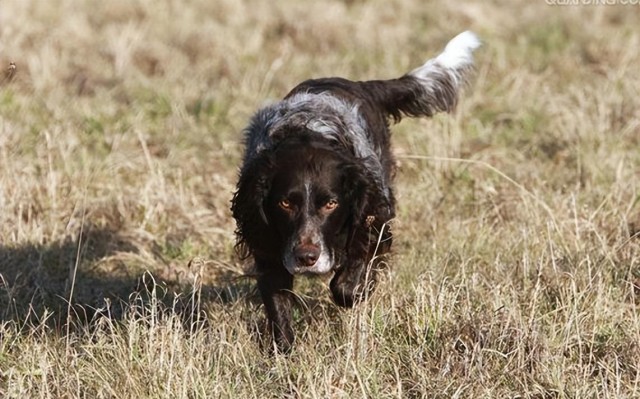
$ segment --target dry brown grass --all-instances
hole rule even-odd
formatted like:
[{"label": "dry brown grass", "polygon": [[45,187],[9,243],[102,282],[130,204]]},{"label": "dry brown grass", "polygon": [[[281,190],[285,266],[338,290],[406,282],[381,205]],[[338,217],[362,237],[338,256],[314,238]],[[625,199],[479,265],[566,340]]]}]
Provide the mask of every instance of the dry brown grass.
[{"label": "dry brown grass", "polygon": [[[548,6],[544,1],[472,4],[390,0],[309,2],[243,0],[4,1],[0,2],[0,336],[0,398],[382,397],[609,398],[640,397],[640,267],[639,248],[640,100],[638,6]],[[297,288],[304,309],[296,314],[298,343],[291,357],[268,357],[261,351],[258,333],[262,317],[251,282],[233,253],[233,222],[228,208],[241,152],[240,133],[250,114],[265,101],[283,96],[294,84],[309,77],[337,75],[358,79],[396,77],[437,52],[449,37],[466,28],[477,31],[486,43],[478,54],[478,79],[455,115],[402,123],[395,127],[394,143],[400,166],[397,182],[399,202],[393,268],[371,301],[351,312],[338,311],[328,297],[324,280],[302,280]]]}]

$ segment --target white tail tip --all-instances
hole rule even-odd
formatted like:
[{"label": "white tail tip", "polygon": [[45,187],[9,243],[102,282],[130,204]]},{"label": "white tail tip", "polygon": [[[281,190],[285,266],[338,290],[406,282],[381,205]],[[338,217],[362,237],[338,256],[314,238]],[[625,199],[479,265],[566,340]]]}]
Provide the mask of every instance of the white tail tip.
[{"label": "white tail tip", "polygon": [[477,36],[471,31],[466,31],[459,34],[448,42],[443,52],[437,56],[436,61],[437,63],[446,68],[456,69],[462,66],[473,64],[473,59],[472,54],[474,50],[481,46],[481,42]]}]

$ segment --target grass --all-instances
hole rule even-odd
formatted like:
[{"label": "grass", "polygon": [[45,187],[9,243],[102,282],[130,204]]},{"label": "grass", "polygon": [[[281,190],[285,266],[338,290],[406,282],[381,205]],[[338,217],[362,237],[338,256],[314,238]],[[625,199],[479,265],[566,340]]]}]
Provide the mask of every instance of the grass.
[{"label": "grass", "polygon": [[[635,6],[550,6],[543,2],[463,4],[390,0],[310,2],[208,1],[21,1],[0,3],[0,66],[4,72],[14,62],[17,70],[0,81],[0,398],[67,398],[344,397],[631,398],[640,396],[640,186],[639,40]],[[308,77],[343,76],[359,80],[397,77],[438,52],[450,37],[467,28],[478,32],[485,42],[477,57],[477,78],[454,115],[440,115],[431,120],[406,120],[394,127],[394,149],[400,164],[396,183],[399,204],[392,266],[372,299],[353,311],[342,311],[330,302],[325,279],[297,281],[296,348],[290,356],[269,357],[261,347],[262,310],[250,276],[233,252],[234,224],[228,209],[241,155],[241,132],[251,114],[266,101],[280,98],[295,84]]]}]

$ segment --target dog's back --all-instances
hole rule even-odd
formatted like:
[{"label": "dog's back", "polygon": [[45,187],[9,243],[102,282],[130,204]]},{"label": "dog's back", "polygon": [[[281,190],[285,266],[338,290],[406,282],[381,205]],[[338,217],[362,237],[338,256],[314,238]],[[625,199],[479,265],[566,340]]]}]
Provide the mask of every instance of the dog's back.
[{"label": "dog's back", "polygon": [[298,85],[286,96],[285,100],[299,93],[318,93],[329,92],[350,102],[356,102],[368,105],[398,121],[405,115],[413,117],[425,116],[430,117],[439,112],[450,112],[457,104],[460,88],[468,81],[473,65],[472,53],[481,43],[473,33],[466,31],[453,38],[447,45],[444,51],[435,58],[429,59],[426,63],[400,78],[387,80],[353,81],[341,78],[328,78],[307,80]]}]

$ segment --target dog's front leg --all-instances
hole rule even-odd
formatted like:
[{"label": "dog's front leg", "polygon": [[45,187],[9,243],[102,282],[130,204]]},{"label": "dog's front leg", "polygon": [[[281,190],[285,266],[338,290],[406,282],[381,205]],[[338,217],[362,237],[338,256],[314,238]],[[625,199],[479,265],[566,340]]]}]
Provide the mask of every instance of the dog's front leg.
[{"label": "dog's front leg", "polygon": [[258,279],[258,286],[266,312],[268,330],[278,351],[285,353],[289,352],[294,340],[294,335],[291,323],[291,309],[293,300],[291,291],[293,284],[293,276],[282,267],[265,267],[259,264],[262,273]]},{"label": "dog's front leg", "polygon": [[[350,254],[335,274],[330,283],[330,287],[334,301],[340,306],[349,308],[368,297],[374,291],[377,281],[377,276],[382,260],[381,256],[391,251],[392,235],[386,224],[379,223],[368,230],[359,232],[351,243]],[[391,207],[388,215],[394,215]]]},{"label": "dog's front leg", "polygon": [[376,270],[369,261],[358,260],[351,260],[336,272],[330,283],[330,287],[334,301],[340,306],[349,308],[366,298],[375,288],[376,280]]}]

